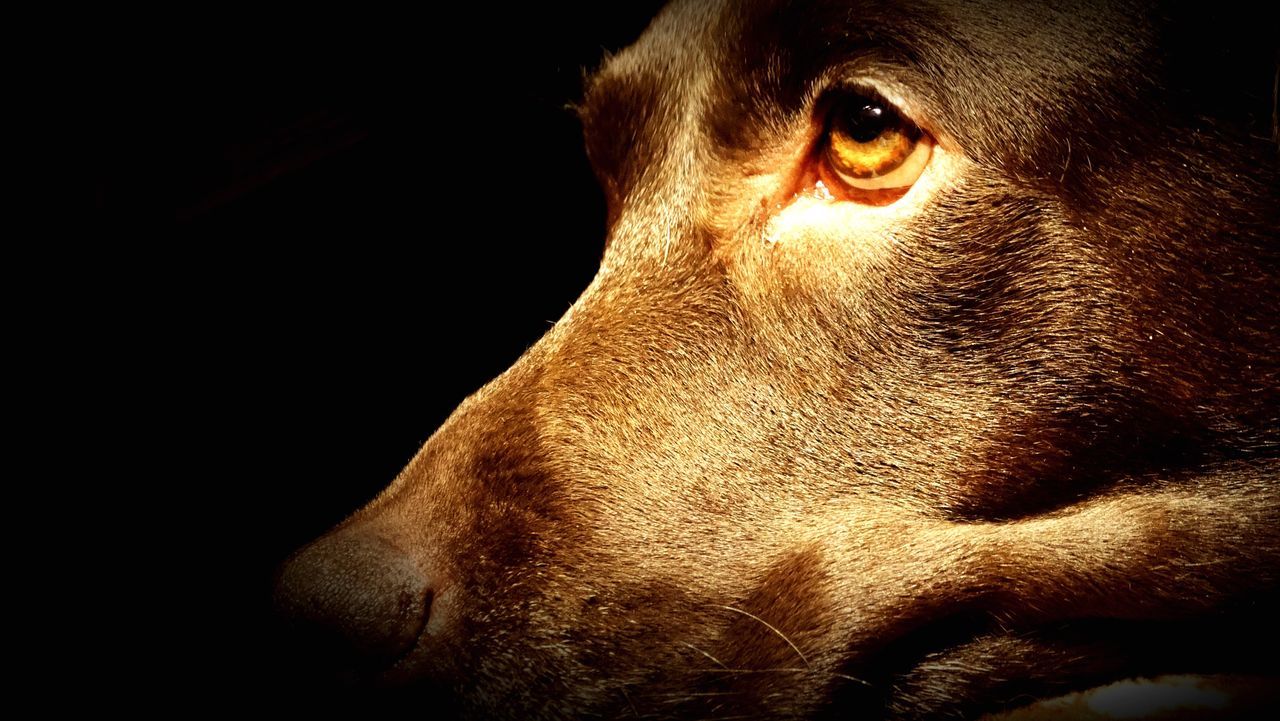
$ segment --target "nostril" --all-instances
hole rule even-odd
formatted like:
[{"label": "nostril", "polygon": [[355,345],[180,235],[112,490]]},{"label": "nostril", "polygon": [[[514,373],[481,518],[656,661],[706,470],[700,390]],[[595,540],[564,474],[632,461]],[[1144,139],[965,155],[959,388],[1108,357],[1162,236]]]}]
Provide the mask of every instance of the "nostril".
[{"label": "nostril", "polygon": [[362,666],[386,667],[412,649],[425,626],[434,594],[424,574],[409,557],[375,535],[353,531],[345,531],[326,536],[297,552],[280,570],[275,592],[275,606],[306,648]]}]

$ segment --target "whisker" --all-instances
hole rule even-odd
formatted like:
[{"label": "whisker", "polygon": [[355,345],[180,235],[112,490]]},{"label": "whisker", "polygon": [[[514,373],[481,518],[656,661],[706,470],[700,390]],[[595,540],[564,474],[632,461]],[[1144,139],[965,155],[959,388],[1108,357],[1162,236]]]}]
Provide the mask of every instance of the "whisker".
[{"label": "whisker", "polygon": [[[811,668],[775,668],[753,669],[741,669],[722,667],[720,668],[695,669],[700,673],[742,674],[775,673],[825,673]],[[854,682],[867,687],[873,687],[872,683],[864,679],[841,673],[829,672],[830,676],[844,680]]]},{"label": "whisker", "polygon": [[721,605],[720,608],[739,613],[755,620],[763,625],[784,640],[797,654],[805,664],[806,666],[811,668],[811,664],[797,646],[788,637],[775,627],[762,619],[748,612],[734,607]]},{"label": "whisker", "polygon": [[872,682],[846,674],[836,673],[832,673],[831,675],[837,678],[857,683],[869,688],[873,687]]},{"label": "whisker", "polygon": [[697,670],[703,673],[751,674],[764,673],[814,673],[814,670],[810,668],[767,668],[759,669],[729,668],[725,667],[720,669],[710,668]]},{"label": "whisker", "polygon": [[639,720],[640,716],[629,695],[627,692],[625,687],[619,687],[619,689],[627,703],[633,715]]},{"label": "whisker", "polygon": [[719,666],[727,669],[727,666],[709,653],[689,643],[681,641],[680,643],[697,652],[705,656]]}]

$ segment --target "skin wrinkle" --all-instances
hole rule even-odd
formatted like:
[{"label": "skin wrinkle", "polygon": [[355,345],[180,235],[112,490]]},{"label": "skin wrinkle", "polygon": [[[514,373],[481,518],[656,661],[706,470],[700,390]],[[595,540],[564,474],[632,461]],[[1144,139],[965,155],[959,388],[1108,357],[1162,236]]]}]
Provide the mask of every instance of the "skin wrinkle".
[{"label": "skin wrinkle", "polygon": [[[1280,556],[1280,344],[1277,337],[1277,182],[1274,146],[1252,140],[1227,94],[1215,125],[1177,91],[1202,64],[1233,64],[1160,24],[1180,18],[1139,3],[1084,3],[1064,9],[996,2],[681,2],[663,11],[639,42],[592,75],[579,108],[588,154],[609,200],[609,237],[599,273],[562,319],[509,370],[463,403],[384,493],[333,533],[376,533],[429,569],[445,600],[415,649],[379,680],[411,685],[428,676],[471,718],[656,718],[975,717],[1022,702],[1138,675],[1246,670],[1242,642],[1266,648],[1269,636],[1250,632],[1275,592]],[[795,194],[822,130],[821,112],[841,91],[874,88],[939,142],[922,178],[899,202],[877,209]]]}]

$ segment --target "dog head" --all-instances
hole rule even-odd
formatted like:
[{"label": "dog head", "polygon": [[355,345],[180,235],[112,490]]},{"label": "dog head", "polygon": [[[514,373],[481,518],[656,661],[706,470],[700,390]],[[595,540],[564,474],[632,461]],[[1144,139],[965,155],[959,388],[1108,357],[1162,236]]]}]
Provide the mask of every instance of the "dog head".
[{"label": "dog head", "polygon": [[[1222,664],[1221,619],[1274,590],[1280,505],[1277,481],[1276,145],[1250,134],[1248,111],[1269,111],[1268,97],[1208,97],[1237,57],[1203,52],[1178,17],[1133,4],[1083,5],[1066,10],[990,4],[816,2],[682,2],[663,11],[640,40],[593,75],[580,108],[588,152],[609,200],[609,239],[598,275],[566,315],[511,368],[462,404],[379,498],[294,557],[281,573],[281,606],[355,652],[380,682],[429,687],[468,717],[807,717],[839,704],[884,715],[991,710],[1018,693],[1032,698],[1117,677],[1195,670],[1189,649],[1206,664]],[[1182,652],[1161,644],[1172,623],[1183,635]],[[1246,70],[1268,82],[1275,68],[1267,62]]]}]

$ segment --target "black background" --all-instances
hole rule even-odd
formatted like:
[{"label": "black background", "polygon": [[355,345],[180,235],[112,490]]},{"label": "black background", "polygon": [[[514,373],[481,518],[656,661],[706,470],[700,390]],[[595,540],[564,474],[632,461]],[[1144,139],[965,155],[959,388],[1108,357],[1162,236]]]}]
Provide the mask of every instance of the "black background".
[{"label": "black background", "polygon": [[[604,244],[604,203],[583,152],[580,125],[568,105],[580,98],[583,74],[639,36],[660,3],[607,6],[448,6],[404,16],[363,14],[272,16],[219,8],[165,27],[158,44],[134,42],[136,34],[105,35],[83,58],[84,199],[93,233],[113,237],[111,300],[89,321],[113,347],[131,348],[116,369],[129,384],[147,387],[146,418],[124,450],[157,476],[141,496],[132,560],[144,578],[125,594],[133,622],[159,630],[159,645],[144,666],[205,688],[209,701],[243,690],[287,696],[302,683],[289,665],[269,606],[273,572],[287,554],[345,517],[381,490],[460,401],[508,366],[565,311],[594,275]],[[116,408],[131,395],[118,384],[85,382],[101,391]],[[92,254],[81,269],[92,277]]]}]

